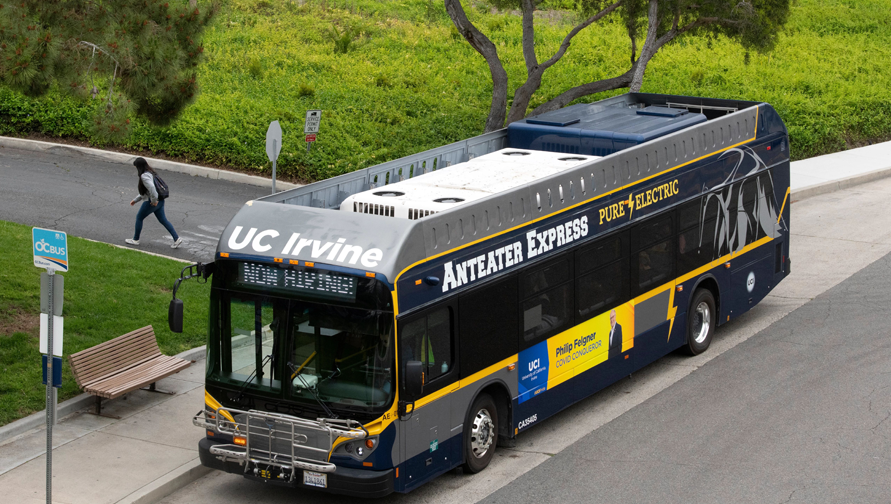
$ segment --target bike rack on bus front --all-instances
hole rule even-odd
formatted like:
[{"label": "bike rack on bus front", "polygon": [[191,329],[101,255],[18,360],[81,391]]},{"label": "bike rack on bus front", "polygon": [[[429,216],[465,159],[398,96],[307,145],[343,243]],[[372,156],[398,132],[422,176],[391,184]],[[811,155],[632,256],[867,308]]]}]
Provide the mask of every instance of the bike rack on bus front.
[{"label": "bike rack on bus front", "polygon": [[[236,444],[214,445],[209,451],[225,462],[236,462],[244,466],[245,473],[249,473],[251,464],[273,466],[290,473],[288,481],[294,481],[297,469],[329,473],[336,471],[336,466],[326,461],[337,438],[363,439],[367,437],[367,431],[360,422],[353,420],[319,418],[315,421],[282,414],[253,410],[245,411],[222,407],[216,410],[214,419],[207,418],[205,409],[193,416],[193,425],[231,436]],[[317,441],[317,446],[310,446],[310,439]],[[327,438],[327,442],[321,444],[319,437]],[[238,419],[233,421],[227,418]]]}]

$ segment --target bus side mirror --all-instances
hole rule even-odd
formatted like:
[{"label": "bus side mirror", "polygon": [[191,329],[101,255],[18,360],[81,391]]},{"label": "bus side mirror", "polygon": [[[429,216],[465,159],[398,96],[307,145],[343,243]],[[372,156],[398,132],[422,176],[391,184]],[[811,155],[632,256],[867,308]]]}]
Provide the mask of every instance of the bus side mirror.
[{"label": "bus side mirror", "polygon": [[183,321],[183,301],[180,299],[173,299],[170,303],[168,313],[168,322],[170,330],[175,333],[182,333]]},{"label": "bus side mirror", "polygon": [[423,390],[424,379],[423,364],[419,361],[407,361],[405,369],[405,399],[408,401],[413,401],[421,397]]}]

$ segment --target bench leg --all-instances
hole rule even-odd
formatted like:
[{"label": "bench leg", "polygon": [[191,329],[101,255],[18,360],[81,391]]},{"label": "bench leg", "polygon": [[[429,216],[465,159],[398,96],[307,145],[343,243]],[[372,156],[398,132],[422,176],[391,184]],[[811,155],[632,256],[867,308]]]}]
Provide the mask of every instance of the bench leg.
[{"label": "bench leg", "polygon": [[142,390],[170,395],[175,395],[175,392],[164,391],[162,390],[156,389],[156,385],[155,382],[154,382],[150,384],[149,388],[143,388],[139,390]]},{"label": "bench leg", "polygon": [[95,411],[94,415],[109,418],[116,419],[120,420],[122,417],[106,414],[101,413],[101,397],[97,395],[95,398]]}]

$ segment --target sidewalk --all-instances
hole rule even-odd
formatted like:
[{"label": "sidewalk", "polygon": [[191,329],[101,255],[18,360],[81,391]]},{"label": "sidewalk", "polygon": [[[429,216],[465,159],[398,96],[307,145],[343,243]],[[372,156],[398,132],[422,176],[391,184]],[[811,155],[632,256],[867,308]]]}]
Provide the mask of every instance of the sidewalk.
[{"label": "sidewalk", "polygon": [[[204,407],[204,347],[181,353],[180,357],[191,360],[199,359],[188,368],[157,383],[157,389],[176,393],[169,395],[137,390],[117,399],[103,402],[103,414],[121,416],[120,420],[92,415],[94,397],[85,394],[66,402],[86,409],[62,417],[53,428],[53,502],[69,504],[132,503],[148,503],[156,501],[184,484],[200,477],[208,472],[198,463],[196,446],[204,431],[191,425],[191,417]],[[45,413],[41,412],[0,428],[0,487],[3,493],[2,501],[24,504],[46,503]],[[21,423],[40,424],[9,439],[2,439],[3,433]]]},{"label": "sidewalk", "polygon": [[[204,431],[191,425],[191,417],[203,408],[204,348],[184,352],[180,357],[197,360],[191,367],[158,383],[159,389],[177,392],[172,396],[139,390],[129,394],[128,398],[109,401],[103,406],[103,412],[121,416],[121,421],[88,414],[93,405],[92,397],[84,395],[60,405],[60,419],[54,428],[53,473],[53,502],[63,504],[86,504],[153,503],[208,473],[198,462],[197,443]],[[0,486],[3,502],[30,504],[45,503],[46,445],[45,414],[41,412],[0,428]],[[792,202],[885,177],[891,176],[891,142],[792,163]]]}]

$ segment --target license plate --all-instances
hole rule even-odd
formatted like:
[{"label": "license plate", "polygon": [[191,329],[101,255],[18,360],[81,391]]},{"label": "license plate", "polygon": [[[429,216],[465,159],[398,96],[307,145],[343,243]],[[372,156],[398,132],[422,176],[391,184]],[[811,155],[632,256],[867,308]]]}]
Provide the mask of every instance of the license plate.
[{"label": "license plate", "polygon": [[304,484],[308,486],[318,487],[323,488],[327,488],[327,474],[310,471],[305,470],[303,474],[304,476]]}]

